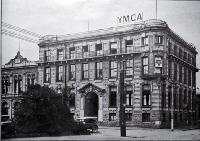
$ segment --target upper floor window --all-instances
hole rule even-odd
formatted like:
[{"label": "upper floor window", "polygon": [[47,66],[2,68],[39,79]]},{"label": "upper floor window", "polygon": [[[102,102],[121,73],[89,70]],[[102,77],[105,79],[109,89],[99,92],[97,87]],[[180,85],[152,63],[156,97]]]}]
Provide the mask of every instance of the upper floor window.
[{"label": "upper floor window", "polygon": [[64,54],[63,49],[57,49],[57,60],[63,60],[64,58]]},{"label": "upper floor window", "polygon": [[87,63],[85,64],[83,64],[82,77],[82,79],[88,79],[89,77],[89,68]]},{"label": "upper floor window", "polygon": [[143,74],[148,74],[149,68],[149,64],[148,57],[143,57],[142,60],[143,70]]},{"label": "upper floor window", "polygon": [[126,40],[126,53],[129,53],[133,52],[133,40]]},{"label": "upper floor window", "polygon": [[3,75],[2,80],[2,94],[7,94],[8,93],[8,89],[10,85],[9,76],[5,76],[5,78]]},{"label": "upper floor window", "polygon": [[186,62],[187,59],[187,52],[184,52],[184,57],[183,57]]},{"label": "upper floor window", "polygon": [[182,83],[182,67],[183,66],[179,65],[179,82]]},{"label": "upper floor window", "polygon": [[44,61],[50,61],[50,50],[45,50],[44,53]]},{"label": "upper floor window", "polygon": [[126,105],[129,106],[133,105],[133,90],[132,86],[126,86]]},{"label": "upper floor window", "polygon": [[149,40],[148,36],[144,36],[146,37],[142,37],[142,45],[148,45],[149,41]]},{"label": "upper floor window", "polygon": [[150,89],[150,85],[143,85],[142,94],[142,105],[145,106],[150,106],[151,104],[151,96]]},{"label": "upper floor window", "polygon": [[178,64],[174,63],[174,80],[177,80],[177,65]]},{"label": "upper floor window", "polygon": [[75,80],[76,78],[76,71],[75,64],[71,64],[70,66],[70,70],[69,73],[70,71],[69,76],[69,80]]},{"label": "upper floor window", "polygon": [[163,36],[156,35],[155,38],[155,44],[163,44]]},{"label": "upper floor window", "polygon": [[178,46],[174,45],[174,55],[177,55],[177,47]]},{"label": "upper floor window", "polygon": [[163,68],[162,63],[162,57],[160,56],[155,56],[154,60],[155,58],[155,73],[161,74],[162,72],[162,66]]},{"label": "upper floor window", "polygon": [[133,59],[129,59],[131,60],[127,60],[126,63],[126,68],[125,75],[128,77],[132,77],[133,75]]},{"label": "upper floor window", "polygon": [[84,46],[82,48],[83,55],[83,58],[85,58],[89,57],[89,54],[88,45]]},{"label": "upper floor window", "polygon": [[182,50],[183,49],[179,48],[179,58],[183,59],[182,58],[183,54],[182,56]]},{"label": "upper floor window", "polygon": [[43,82],[50,82],[51,77],[50,72],[51,74],[50,69],[50,67],[46,67],[44,70],[44,79],[45,81]]},{"label": "upper floor window", "polygon": [[94,67],[96,67],[95,72],[96,70],[96,79],[102,79],[103,77],[103,71],[102,62],[96,62],[96,66]]},{"label": "upper floor window", "polygon": [[111,86],[110,89],[109,102],[109,106],[112,107],[116,107],[117,105],[116,104],[117,100],[116,102],[117,98],[117,87],[113,86]]},{"label": "upper floor window", "polygon": [[112,77],[110,78],[117,77],[117,61],[111,61],[110,64],[110,77]]},{"label": "upper floor window", "polygon": [[57,68],[56,78],[57,76],[57,81],[62,81],[63,79],[63,66],[57,66],[56,70]]},{"label": "upper floor window", "polygon": [[192,58],[190,54],[188,54],[188,62],[191,63]]},{"label": "upper floor window", "polygon": [[95,49],[97,57],[98,56],[104,55],[103,54],[102,44],[96,44]]},{"label": "upper floor window", "polygon": [[70,59],[75,59],[76,58],[76,54],[75,47],[71,47],[69,50],[70,55]]},{"label": "upper floor window", "polygon": [[184,67],[184,84],[187,84],[187,69],[188,68]]},{"label": "upper floor window", "polygon": [[110,45],[110,54],[117,54],[117,42],[111,42]]}]

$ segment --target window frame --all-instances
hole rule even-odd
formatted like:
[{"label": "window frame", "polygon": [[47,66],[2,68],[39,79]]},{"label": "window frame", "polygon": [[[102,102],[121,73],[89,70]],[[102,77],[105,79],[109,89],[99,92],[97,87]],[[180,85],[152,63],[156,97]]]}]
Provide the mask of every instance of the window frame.
[{"label": "window frame", "polygon": [[[103,62],[102,61],[100,62],[96,62],[95,65],[95,79],[103,79]],[[101,76],[100,74],[101,71]]]},{"label": "window frame", "polygon": [[[97,44],[95,44],[95,55],[98,56],[102,56],[103,54],[103,44],[101,43]],[[101,49],[97,49],[100,48],[101,47]]]},{"label": "window frame", "polygon": [[[118,66],[117,61],[110,61],[110,66],[109,64],[110,68],[109,66],[110,72],[110,78],[117,78],[118,72]],[[115,66],[116,64],[116,68]]]},{"label": "window frame", "polygon": [[89,78],[89,64],[87,63],[83,63],[82,66],[82,80],[88,80]]},{"label": "window frame", "polygon": [[64,58],[64,53],[63,49],[59,48],[61,49],[57,49],[57,60],[63,60]]},{"label": "window frame", "polygon": [[[76,79],[76,65],[74,64],[70,64],[69,67],[69,80],[71,81],[75,81]],[[73,66],[73,67],[72,68],[72,66]],[[73,69],[74,69],[74,70],[73,71]]]},{"label": "window frame", "polygon": [[164,36],[162,35],[155,35],[155,44],[163,45],[164,40]]},{"label": "window frame", "polygon": [[149,38],[150,37],[146,36],[141,38],[141,42],[142,46],[150,45],[149,44]]},{"label": "window frame", "polygon": [[[115,86],[110,86],[109,89],[109,107],[113,107],[111,108],[115,107],[113,108],[117,107],[117,87]],[[114,99],[113,100],[113,98],[114,98]]]},{"label": "window frame", "polygon": [[[117,42],[110,42],[110,54],[111,54],[117,54],[118,50],[118,47]],[[112,44],[116,44],[116,48],[112,48]],[[113,52],[114,52],[115,53],[113,53]]]},{"label": "window frame", "polygon": [[[44,81],[45,83],[50,83],[51,82],[51,69],[50,66],[44,68]],[[48,77],[48,80],[47,80]],[[48,70],[49,70],[49,71]],[[48,71],[48,72],[47,72]]]},{"label": "window frame", "polygon": [[[142,71],[143,75],[147,75],[149,72],[149,57],[148,56],[144,56],[143,58],[142,56]],[[147,59],[145,62],[144,59]],[[148,64],[144,64],[144,62],[146,63]],[[145,70],[145,68],[146,68],[146,69]]]},{"label": "window frame", "polygon": [[[56,65],[56,81],[59,82],[63,81],[63,75],[64,77],[63,73],[64,71],[63,70],[63,66],[62,65],[58,65],[57,67]],[[62,71],[61,72],[61,70],[62,70]],[[60,77],[61,77],[61,78],[60,79]]]},{"label": "window frame", "polygon": [[[82,54],[83,58],[88,58],[89,56],[89,45],[84,45],[86,46],[82,46]],[[85,48],[87,47],[87,51],[85,51],[86,49]]]}]

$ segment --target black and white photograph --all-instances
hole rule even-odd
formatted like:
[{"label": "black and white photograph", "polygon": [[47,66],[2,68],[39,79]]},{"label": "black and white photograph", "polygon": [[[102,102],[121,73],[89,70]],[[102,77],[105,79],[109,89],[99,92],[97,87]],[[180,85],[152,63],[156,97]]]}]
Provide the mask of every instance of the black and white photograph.
[{"label": "black and white photograph", "polygon": [[0,75],[1,83],[0,87],[1,91],[1,140],[9,141],[52,140],[200,140],[200,60],[200,15],[200,0],[1,0],[1,57],[0,61],[1,68]]}]

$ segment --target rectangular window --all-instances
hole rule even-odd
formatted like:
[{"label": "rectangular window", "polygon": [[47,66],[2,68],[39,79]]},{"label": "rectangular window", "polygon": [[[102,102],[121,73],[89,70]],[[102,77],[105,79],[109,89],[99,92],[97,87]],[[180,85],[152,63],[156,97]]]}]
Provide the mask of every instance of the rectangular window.
[{"label": "rectangular window", "polygon": [[183,59],[182,58],[183,54],[182,56],[182,50],[183,49],[179,48],[179,58]]},{"label": "rectangular window", "polygon": [[155,38],[155,44],[163,44],[163,36],[160,36],[156,35]]},{"label": "rectangular window", "polygon": [[63,60],[64,58],[64,54],[63,49],[57,49],[57,60]]},{"label": "rectangular window", "polygon": [[151,104],[151,98],[150,85],[143,85],[142,98],[142,106],[150,106]]},{"label": "rectangular window", "polygon": [[85,64],[83,64],[82,71],[82,79],[88,79],[89,77],[89,67],[87,63]]},{"label": "rectangular window", "polygon": [[111,61],[110,64],[110,77],[112,78],[116,78],[117,76],[117,61]]},{"label": "rectangular window", "polygon": [[96,70],[95,68],[96,74],[96,79],[102,79],[103,77],[103,71],[102,62],[96,62],[96,67],[95,65]]},{"label": "rectangular window", "polygon": [[132,106],[133,104],[133,87],[131,86],[126,86],[126,105],[128,106]]},{"label": "rectangular window", "polygon": [[183,108],[182,107],[182,90],[183,89],[179,88],[179,109]]},{"label": "rectangular window", "polygon": [[168,74],[169,78],[172,78],[172,63],[169,59],[168,64]]},{"label": "rectangular window", "polygon": [[187,84],[187,69],[188,68],[184,67],[184,84]]},{"label": "rectangular window", "polygon": [[45,50],[44,53],[44,61],[50,61],[50,50]]},{"label": "rectangular window", "polygon": [[166,106],[166,86],[167,85],[163,84],[161,89],[162,97],[162,108],[165,108]]},{"label": "rectangular window", "polygon": [[116,106],[117,94],[117,87],[113,86],[111,86],[110,89],[109,102],[109,106],[112,107],[116,107],[117,105]]},{"label": "rectangular window", "polygon": [[188,62],[191,63],[192,59],[191,55],[189,53],[188,55]]},{"label": "rectangular window", "polygon": [[182,83],[182,67],[183,66],[179,65],[179,82]]},{"label": "rectangular window", "polygon": [[133,40],[126,40],[126,53],[129,53],[133,52]]},{"label": "rectangular window", "polygon": [[150,113],[142,113],[142,122],[150,122]]},{"label": "rectangular window", "polygon": [[178,64],[174,63],[174,80],[177,80],[177,65]]},{"label": "rectangular window", "polygon": [[126,69],[125,73],[126,77],[132,77],[133,75],[133,59],[129,59],[131,60],[127,60],[126,63]]},{"label": "rectangular window", "polygon": [[84,46],[82,48],[83,55],[83,58],[85,58],[89,57],[89,54],[88,45]]},{"label": "rectangular window", "polygon": [[178,55],[177,52],[177,47],[178,46],[174,45],[174,55],[178,56],[176,55]]},{"label": "rectangular window", "polygon": [[110,45],[110,54],[117,54],[117,42],[111,42]]},{"label": "rectangular window", "polygon": [[75,47],[71,47],[70,49],[69,47],[70,59],[75,59],[76,58],[76,54]]},{"label": "rectangular window", "polygon": [[50,78],[51,74],[50,75],[51,71],[50,73],[50,67],[46,67],[44,71],[44,73],[45,79],[44,77],[45,82],[50,82],[51,76]]},{"label": "rectangular window", "polygon": [[191,86],[191,81],[192,83],[191,77],[192,79],[191,74],[192,74],[190,69],[189,71],[188,69],[188,85]]},{"label": "rectangular window", "polygon": [[142,60],[143,70],[143,74],[148,74],[149,70],[149,64],[148,57],[143,57]]},{"label": "rectangular window", "polygon": [[103,54],[102,44],[96,44],[95,48],[96,54],[96,56],[102,56]]},{"label": "rectangular window", "polygon": [[116,119],[116,113],[109,113],[109,121],[115,121]]},{"label": "rectangular window", "polygon": [[176,108],[177,110],[177,101],[178,103],[177,98],[177,89],[175,88],[173,88],[173,93],[174,91],[173,96],[174,94],[173,102],[174,106],[173,104],[175,110]]},{"label": "rectangular window", "polygon": [[184,93],[184,104],[187,104],[187,90],[185,88]]},{"label": "rectangular window", "polygon": [[57,69],[56,77],[57,75],[57,81],[62,81],[63,79],[63,66],[57,66],[56,70]]},{"label": "rectangular window", "polygon": [[184,60],[187,61],[187,52],[184,52]]},{"label": "rectangular window", "polygon": [[161,64],[163,64],[162,57],[158,56],[155,56],[154,60],[155,58],[155,73],[160,74],[162,74],[162,69],[163,65]]},{"label": "rectangular window", "polygon": [[75,64],[71,64],[70,66],[70,70],[69,73],[70,71],[69,76],[69,80],[75,80],[76,78],[76,71]]},{"label": "rectangular window", "polygon": [[126,121],[132,121],[132,113],[125,113],[125,117]]},{"label": "rectangular window", "polygon": [[148,45],[149,41],[148,36],[144,36],[146,37],[142,37],[142,45]]}]

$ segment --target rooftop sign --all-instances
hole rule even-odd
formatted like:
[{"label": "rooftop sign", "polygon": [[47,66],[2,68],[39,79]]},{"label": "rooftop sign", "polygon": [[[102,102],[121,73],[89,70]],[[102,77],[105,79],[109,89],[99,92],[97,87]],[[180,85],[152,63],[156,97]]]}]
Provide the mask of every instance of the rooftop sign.
[{"label": "rooftop sign", "polygon": [[136,13],[128,15],[117,17],[117,23],[122,24],[133,22],[142,21],[143,19],[143,13],[142,12],[140,13]]}]

